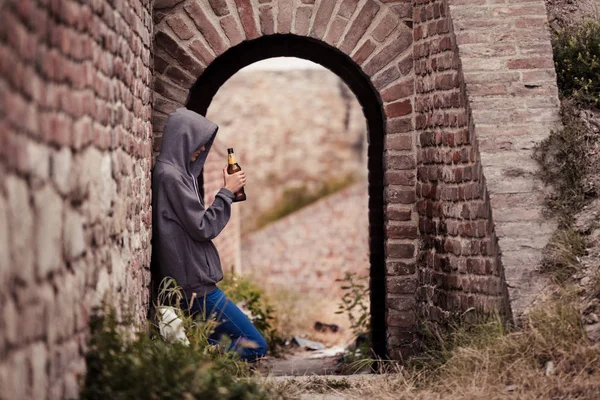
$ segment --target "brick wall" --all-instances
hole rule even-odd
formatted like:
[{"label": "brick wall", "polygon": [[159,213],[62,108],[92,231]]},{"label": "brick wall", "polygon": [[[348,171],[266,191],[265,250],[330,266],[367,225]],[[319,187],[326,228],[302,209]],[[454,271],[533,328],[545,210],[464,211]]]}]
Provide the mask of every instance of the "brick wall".
[{"label": "brick wall", "polygon": [[78,397],[78,376],[85,368],[83,356],[90,309],[111,288],[116,300],[133,300],[133,311],[140,316],[145,315],[148,300],[150,220],[151,82],[151,2],[146,0],[80,2],[68,0],[61,1],[7,0],[0,4],[0,386],[0,399],[58,399]]},{"label": "brick wall", "polygon": [[422,1],[415,6],[414,45],[416,98],[415,102],[416,122],[415,126],[418,140],[417,205],[421,237],[418,306],[420,319],[430,324],[443,325],[455,313],[460,313],[472,308],[485,313],[499,310],[509,317],[510,309],[486,181],[483,172],[477,137],[470,104],[467,98],[463,72],[449,11],[448,0]]},{"label": "brick wall", "polygon": [[556,225],[542,216],[543,187],[534,177],[538,167],[531,156],[534,145],[545,138],[558,121],[559,102],[545,2],[541,0],[449,0],[450,12],[455,29],[473,121],[479,142],[480,157],[494,214],[494,220],[510,289],[511,301],[515,312],[520,313],[527,307],[546,282],[544,277],[536,273],[545,246]]}]

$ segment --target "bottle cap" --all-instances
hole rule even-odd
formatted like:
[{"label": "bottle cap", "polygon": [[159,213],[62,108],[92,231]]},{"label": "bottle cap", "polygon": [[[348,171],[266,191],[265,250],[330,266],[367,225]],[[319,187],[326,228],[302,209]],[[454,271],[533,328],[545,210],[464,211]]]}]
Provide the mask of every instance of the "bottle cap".
[{"label": "bottle cap", "polygon": [[234,152],[233,148],[228,148],[228,154],[230,154],[234,153]]}]

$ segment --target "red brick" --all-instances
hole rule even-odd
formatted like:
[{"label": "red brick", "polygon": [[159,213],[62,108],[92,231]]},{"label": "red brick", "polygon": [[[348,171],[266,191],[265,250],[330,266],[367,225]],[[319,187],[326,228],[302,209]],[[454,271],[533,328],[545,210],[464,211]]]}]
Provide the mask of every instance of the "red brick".
[{"label": "red brick", "polygon": [[323,37],[331,19],[333,11],[336,5],[336,1],[322,1],[317,9],[313,25],[310,36],[319,39]]},{"label": "red brick", "polygon": [[410,100],[404,100],[400,101],[386,105],[385,108],[385,113],[388,118],[392,118],[407,115],[412,112],[412,106]]},{"label": "red brick", "polygon": [[388,238],[395,239],[417,239],[419,235],[418,230],[416,226],[406,225],[392,225],[388,224],[386,228],[386,233]]},{"label": "red brick", "polygon": [[251,0],[235,0],[239,16],[243,27],[246,34],[247,39],[254,39],[259,37],[260,35],[257,25],[257,22],[254,17],[254,13]]},{"label": "red brick", "polygon": [[412,79],[410,80],[401,82],[394,85],[382,91],[381,95],[384,102],[391,102],[400,99],[412,96],[414,93],[414,80]]},{"label": "red brick", "polygon": [[185,40],[190,39],[193,35],[192,29],[179,14],[174,14],[166,19],[168,25],[172,28],[175,33],[180,39]]},{"label": "red brick", "polygon": [[262,33],[265,35],[272,35],[274,32],[274,24],[273,9],[271,5],[266,5],[259,8],[259,15]]},{"label": "red brick", "polygon": [[[387,261],[386,264],[386,271],[388,276],[409,275],[415,274],[416,270],[416,263],[408,263],[393,261]],[[399,307],[394,309],[400,309]]]},{"label": "red brick", "polygon": [[416,292],[418,284],[418,279],[414,277],[387,277],[386,281],[386,285],[387,293],[392,294],[413,294]]},{"label": "red brick", "polygon": [[164,32],[160,31],[155,35],[155,43],[157,47],[162,48],[170,55],[179,62],[181,66],[195,76],[199,76],[203,72],[204,68],[179,45],[176,40],[172,38]]},{"label": "red brick", "polygon": [[156,78],[154,88],[156,92],[164,96],[181,104],[185,103],[188,94],[187,91],[179,88],[167,81],[161,78]]},{"label": "red brick", "polygon": [[234,16],[232,15],[228,15],[225,17],[220,19],[220,24],[222,28],[229,40],[231,45],[234,46],[240,43],[244,40],[244,36],[240,29]]},{"label": "red brick", "polygon": [[[340,38],[346,27],[348,22],[344,19],[338,16],[333,21],[325,38],[325,42],[333,46],[337,45]],[[372,49],[371,52],[372,54]]]},{"label": "red brick", "polygon": [[217,16],[224,16],[229,14],[229,11],[226,0],[209,0],[209,2],[213,10]]},{"label": "red brick", "polygon": [[393,41],[381,50],[365,65],[364,69],[367,74],[371,76],[382,69],[409,47],[412,42],[412,38],[410,34],[402,33],[396,37]]},{"label": "red brick", "polygon": [[277,33],[289,33],[291,30],[293,16],[293,12],[294,8],[293,0],[279,0],[278,6],[277,27]]},{"label": "red brick", "polygon": [[346,18],[350,18],[356,9],[357,6],[359,2],[359,0],[343,0],[342,4],[341,4],[339,9],[338,14]]},{"label": "red brick", "polygon": [[416,198],[415,191],[413,188],[390,186],[385,189],[386,197],[387,201],[390,203],[411,204],[415,202]]},{"label": "red brick", "polygon": [[385,181],[387,185],[395,185],[410,186],[414,186],[416,180],[415,171],[387,171],[385,175]]},{"label": "red brick", "polygon": [[386,208],[386,215],[388,219],[396,221],[410,221],[412,213],[411,209],[401,205],[393,204],[389,204]]},{"label": "red brick", "polygon": [[375,77],[373,79],[373,86],[379,91],[393,83],[399,79],[401,75],[398,69],[394,64],[388,68],[384,70]]},{"label": "red brick", "polygon": [[355,62],[359,65],[363,65],[361,64],[372,54],[375,49],[375,45],[371,40],[367,40],[354,54],[352,57]]},{"label": "red brick", "polygon": [[399,23],[398,17],[388,12],[380,22],[376,28],[372,31],[372,37],[379,42],[383,42],[397,27]]},{"label": "red brick", "polygon": [[416,317],[413,311],[403,311],[401,312],[388,313],[386,320],[387,325],[391,327],[402,327],[407,328],[416,326]]},{"label": "red brick", "polygon": [[385,149],[388,150],[392,149],[393,150],[412,150],[412,135],[408,134],[387,134],[385,138]]},{"label": "red brick", "polygon": [[305,7],[300,7],[296,9],[295,30],[296,35],[307,36],[309,29],[310,21],[312,14],[313,6],[303,6]]},{"label": "red brick", "polygon": [[527,58],[523,59],[515,59],[508,61],[508,69],[532,69],[553,68],[554,66],[553,60],[550,58]]},{"label": "red brick", "polygon": [[415,257],[415,247],[413,244],[401,243],[394,243],[387,240],[386,246],[387,252],[387,256],[393,258],[402,258],[409,259]]},{"label": "red brick", "polygon": [[340,47],[341,51],[347,54],[350,54],[360,40],[364,35],[368,28],[371,24],[379,10],[380,6],[373,0],[367,0],[367,1],[352,23]]},{"label": "red brick", "polygon": [[189,47],[192,53],[207,66],[216,58],[204,44],[204,43],[199,40],[196,40],[191,43]]},{"label": "red brick", "polygon": [[413,130],[413,124],[411,118],[395,118],[393,119],[387,119],[386,130],[386,134],[402,133],[409,132]]},{"label": "red brick", "polygon": [[184,6],[185,10],[196,25],[198,29],[203,35],[207,42],[217,55],[222,54],[227,48],[224,40],[219,32],[206,15],[199,3],[191,2]]},{"label": "red brick", "polygon": [[407,170],[412,169],[416,167],[416,161],[414,155],[388,155],[385,160],[385,164],[388,169],[399,170]]}]

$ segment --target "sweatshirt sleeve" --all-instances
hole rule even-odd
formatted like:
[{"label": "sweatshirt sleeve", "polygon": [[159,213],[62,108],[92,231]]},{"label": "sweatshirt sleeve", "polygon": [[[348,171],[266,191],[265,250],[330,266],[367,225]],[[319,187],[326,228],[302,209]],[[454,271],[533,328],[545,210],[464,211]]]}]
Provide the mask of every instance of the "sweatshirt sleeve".
[{"label": "sweatshirt sleeve", "polygon": [[187,188],[183,182],[178,182],[174,180],[170,180],[165,186],[168,199],[173,210],[179,221],[191,237],[197,241],[204,241],[211,240],[217,236],[224,228],[230,219],[231,213],[231,204],[234,198],[234,194],[227,189],[223,188],[218,192],[212,205],[206,210],[194,191]]}]

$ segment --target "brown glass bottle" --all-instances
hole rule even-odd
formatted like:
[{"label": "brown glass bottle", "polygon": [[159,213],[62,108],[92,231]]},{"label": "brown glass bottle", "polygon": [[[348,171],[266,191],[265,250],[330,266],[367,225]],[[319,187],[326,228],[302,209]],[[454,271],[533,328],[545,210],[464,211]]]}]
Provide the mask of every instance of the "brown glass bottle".
[{"label": "brown glass bottle", "polygon": [[[227,171],[230,175],[238,172],[242,170],[240,166],[237,161],[233,148],[228,148],[228,166]],[[246,196],[243,186],[239,191],[234,194],[235,196],[233,202],[240,202],[246,200]]]}]

